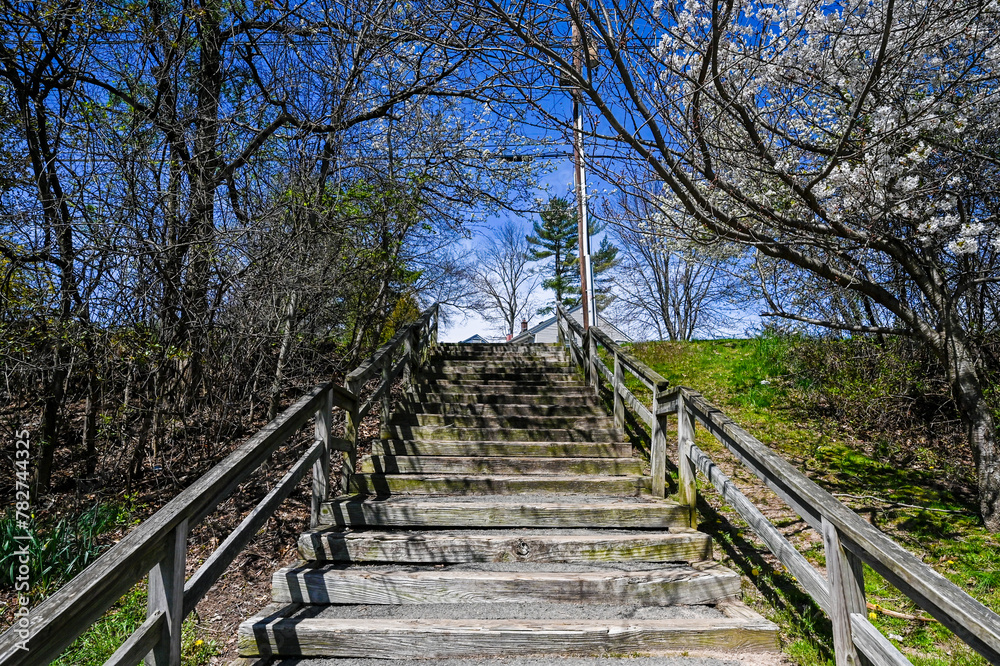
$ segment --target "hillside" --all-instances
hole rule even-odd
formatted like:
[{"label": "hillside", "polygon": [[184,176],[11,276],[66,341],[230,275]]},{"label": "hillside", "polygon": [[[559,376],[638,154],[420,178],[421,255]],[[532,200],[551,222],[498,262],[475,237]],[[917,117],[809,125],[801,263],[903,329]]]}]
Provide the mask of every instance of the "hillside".
[{"label": "hillside", "polygon": [[[699,391],[839,499],[993,610],[1000,610],[1000,542],[984,529],[976,513],[974,464],[933,366],[892,340],[884,347],[864,341],[827,342],[768,335],[757,339],[678,343],[664,342],[635,344],[631,351],[671,381]],[[785,628],[783,650],[800,664],[832,664],[830,623],[750,531],[701,484],[707,503],[702,505],[703,529],[716,536],[718,557],[744,574],[744,593],[760,611]],[[941,626],[928,618],[877,574],[866,568],[866,589],[872,621],[917,665],[957,665],[987,663]],[[697,442],[813,563],[824,566],[822,539],[746,470],[736,466],[732,457],[700,427]]]}]

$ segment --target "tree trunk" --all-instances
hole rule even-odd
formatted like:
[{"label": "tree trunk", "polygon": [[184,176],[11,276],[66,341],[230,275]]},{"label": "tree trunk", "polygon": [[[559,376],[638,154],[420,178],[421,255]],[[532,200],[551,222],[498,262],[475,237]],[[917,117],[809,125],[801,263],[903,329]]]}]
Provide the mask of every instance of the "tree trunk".
[{"label": "tree trunk", "polygon": [[953,393],[975,459],[979,489],[979,511],[986,527],[993,533],[1000,533],[1000,460],[998,460],[996,424],[984,394],[976,369],[973,355],[961,334],[951,329],[945,339],[947,367]]},{"label": "tree trunk", "polygon": [[281,383],[283,376],[283,371],[290,353],[292,341],[294,336],[294,316],[297,305],[297,293],[293,292],[288,298],[283,324],[283,335],[270,392],[268,412],[268,421],[272,420],[277,416],[280,403],[281,389]]}]

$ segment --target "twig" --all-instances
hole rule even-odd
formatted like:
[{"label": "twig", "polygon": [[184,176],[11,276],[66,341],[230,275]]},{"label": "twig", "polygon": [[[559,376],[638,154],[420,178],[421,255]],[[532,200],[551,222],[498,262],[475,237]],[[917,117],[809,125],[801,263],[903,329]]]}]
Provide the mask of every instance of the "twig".
[{"label": "twig", "polygon": [[843,497],[862,500],[873,500],[892,507],[903,507],[917,509],[925,511],[969,515],[972,513],[965,510],[952,510],[936,508],[932,508],[889,500],[870,495],[857,495],[846,493],[833,493],[833,497]]},{"label": "twig", "polygon": [[867,601],[866,606],[869,610],[876,611],[882,614],[895,618],[913,621],[919,621],[927,623],[934,623],[939,621],[937,619],[912,615],[890,610]]}]

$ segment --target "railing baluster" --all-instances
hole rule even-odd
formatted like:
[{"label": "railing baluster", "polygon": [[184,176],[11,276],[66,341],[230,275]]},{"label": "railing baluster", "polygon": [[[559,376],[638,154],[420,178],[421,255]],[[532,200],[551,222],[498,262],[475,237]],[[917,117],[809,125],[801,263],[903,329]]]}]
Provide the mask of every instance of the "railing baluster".
[{"label": "railing baluster", "polygon": [[404,354],[407,359],[403,374],[403,384],[405,388],[411,385],[413,376],[416,372],[419,364],[418,354],[416,349],[423,334],[422,330],[411,329],[411,330],[404,340]]},{"label": "railing baluster", "polygon": [[615,428],[624,429],[624,404],[622,396],[623,380],[622,364],[617,350],[613,350],[614,362],[613,376],[614,406],[613,411]]},{"label": "railing baluster", "polygon": [[659,414],[659,385],[654,382],[652,402],[651,447],[650,456],[652,493],[654,497],[665,498],[666,471],[665,467],[666,457],[666,417]]},{"label": "railing baluster", "polygon": [[[352,406],[346,410],[345,433],[345,439],[350,442],[351,450],[343,452],[343,464],[341,474],[341,482],[342,492],[347,495],[350,491],[351,478],[355,472],[357,463],[357,452],[360,421],[360,398],[358,398]],[[345,383],[345,388],[355,396],[359,396],[361,387],[358,379],[348,379]]]},{"label": "railing baluster", "polygon": [[683,390],[678,395],[677,417],[678,423],[678,501],[689,508],[690,523],[693,528],[697,526],[697,499],[696,470],[690,455],[690,446],[694,443],[695,429],[693,417],[690,411]]},{"label": "railing baluster", "polygon": [[[389,422],[391,411],[391,387],[387,387],[383,394],[381,401],[380,426],[380,435],[382,439],[388,439],[390,435],[389,426]],[[390,380],[390,375],[393,365],[391,355],[385,355],[381,371],[381,382],[386,385]]]},{"label": "railing baluster", "polygon": [[588,330],[587,339],[590,377],[596,395],[599,397],[600,393],[600,376],[597,365],[600,361],[597,351],[596,337]]},{"label": "railing baluster", "polygon": [[314,437],[316,441],[323,442],[323,451],[318,459],[314,464],[312,470],[312,489],[310,527],[315,528],[319,523],[322,504],[328,497],[329,486],[330,449],[332,434],[332,422],[333,394],[332,390],[328,390],[320,407],[315,414]]},{"label": "railing baluster", "polygon": [[822,523],[822,528],[826,559],[827,573],[831,604],[830,613],[833,626],[835,661],[837,666],[860,666],[864,663],[860,660],[853,641],[850,617],[851,613],[865,613],[865,604],[863,586],[863,578],[859,578],[858,567],[852,565],[842,545],[837,528],[824,517]]},{"label": "railing baluster", "polygon": [[160,640],[145,659],[146,666],[181,666],[181,629],[184,617],[183,607],[187,542],[188,520],[184,519],[166,536],[164,547],[164,557],[149,571],[148,582],[148,590],[147,617],[154,615],[157,611],[162,611],[165,616]]}]

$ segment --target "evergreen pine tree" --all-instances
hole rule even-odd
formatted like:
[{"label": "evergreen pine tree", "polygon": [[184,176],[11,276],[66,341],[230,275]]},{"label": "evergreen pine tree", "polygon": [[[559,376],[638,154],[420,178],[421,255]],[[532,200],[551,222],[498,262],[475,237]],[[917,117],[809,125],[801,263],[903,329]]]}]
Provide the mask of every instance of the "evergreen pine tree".
[{"label": "evergreen pine tree", "polygon": [[[529,256],[533,261],[554,260],[550,263],[546,262],[541,272],[546,276],[542,283],[543,287],[556,292],[556,303],[560,303],[567,307],[572,307],[580,300],[572,295],[579,292],[579,271],[576,255],[578,218],[574,208],[565,198],[555,197],[548,201],[539,214],[540,220],[533,223],[533,234],[525,237],[532,247],[529,251]],[[552,305],[538,311],[541,315],[553,312],[556,306]]]},{"label": "evergreen pine tree", "polygon": [[[580,303],[580,273],[578,257],[578,218],[575,205],[560,197],[553,197],[539,213],[541,219],[533,224],[533,235],[527,236],[527,241],[533,246],[528,255],[534,262],[553,258],[553,263],[547,263],[540,269],[546,276],[541,286],[556,292],[556,302],[568,308],[574,307]],[[614,300],[610,279],[600,277],[619,264],[618,249],[605,236],[596,252],[591,254],[591,263],[594,276],[597,306],[600,312]],[[590,233],[593,237],[604,229],[604,225],[591,221]],[[539,314],[550,314],[556,309],[554,304],[539,310]]]},{"label": "evergreen pine tree", "polygon": [[[591,263],[594,276],[594,287],[598,312],[602,311],[614,301],[615,296],[612,292],[613,278],[607,274],[610,270],[618,266],[621,260],[618,256],[619,248],[613,245],[607,236],[604,236],[597,251],[591,254]],[[591,225],[591,236],[603,229],[603,224],[595,231],[595,225]]]}]

